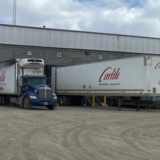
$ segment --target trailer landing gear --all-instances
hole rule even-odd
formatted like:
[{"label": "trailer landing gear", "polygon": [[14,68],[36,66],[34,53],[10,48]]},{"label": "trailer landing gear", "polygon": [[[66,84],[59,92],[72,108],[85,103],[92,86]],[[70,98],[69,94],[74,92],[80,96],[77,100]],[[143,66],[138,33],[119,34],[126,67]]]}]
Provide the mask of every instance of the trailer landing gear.
[{"label": "trailer landing gear", "polygon": [[121,105],[124,99],[124,97],[116,97],[115,100],[117,101],[119,110],[121,111]]},{"label": "trailer landing gear", "polygon": [[139,106],[139,102],[141,98],[142,97],[136,97],[137,107],[137,111],[140,111]]},{"label": "trailer landing gear", "polygon": [[136,104],[137,105],[137,109],[135,110],[140,111],[139,103],[141,98],[142,97],[130,97]]},{"label": "trailer landing gear", "polygon": [[[124,98],[125,97],[117,97],[113,99],[117,102],[119,110],[121,111],[121,106],[123,102]],[[140,111],[140,110],[139,104],[141,97],[130,97],[136,104],[137,105],[137,109],[135,110]]]}]

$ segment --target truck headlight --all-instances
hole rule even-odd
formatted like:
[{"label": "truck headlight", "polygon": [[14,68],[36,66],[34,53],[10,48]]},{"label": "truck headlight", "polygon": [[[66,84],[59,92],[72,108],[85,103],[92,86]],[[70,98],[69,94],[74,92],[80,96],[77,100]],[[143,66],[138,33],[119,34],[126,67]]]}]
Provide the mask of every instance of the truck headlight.
[{"label": "truck headlight", "polygon": [[29,96],[31,100],[32,99],[37,99],[37,97],[35,96]]},{"label": "truck headlight", "polygon": [[57,96],[54,96],[53,99],[57,99]]}]

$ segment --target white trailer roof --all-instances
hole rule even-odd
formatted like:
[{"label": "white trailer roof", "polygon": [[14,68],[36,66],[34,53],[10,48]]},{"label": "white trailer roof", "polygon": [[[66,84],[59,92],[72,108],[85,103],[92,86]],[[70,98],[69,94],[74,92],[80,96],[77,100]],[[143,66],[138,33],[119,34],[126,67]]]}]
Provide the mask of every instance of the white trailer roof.
[{"label": "white trailer roof", "polygon": [[128,52],[135,53],[156,54],[160,54],[160,38],[143,37],[135,36],[124,35],[112,34],[103,33],[87,32],[78,31],[64,30],[57,29],[43,28],[20,26],[6,25],[0,24],[0,44],[24,45],[32,46],[49,47],[63,48],[78,49],[92,50],[107,51]]}]

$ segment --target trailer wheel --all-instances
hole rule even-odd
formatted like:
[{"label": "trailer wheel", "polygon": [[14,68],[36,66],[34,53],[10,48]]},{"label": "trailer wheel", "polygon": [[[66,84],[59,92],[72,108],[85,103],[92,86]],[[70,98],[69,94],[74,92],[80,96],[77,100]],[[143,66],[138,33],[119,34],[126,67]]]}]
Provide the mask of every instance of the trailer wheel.
[{"label": "trailer wheel", "polygon": [[25,109],[26,109],[30,110],[32,107],[30,104],[27,96],[26,95],[23,101],[24,110]]},{"label": "trailer wheel", "polygon": [[49,105],[51,106],[47,106],[49,110],[55,110],[56,106],[57,105]]},{"label": "trailer wheel", "polygon": [[63,106],[65,106],[67,102],[67,100],[66,96],[61,96],[59,100],[59,104]]}]

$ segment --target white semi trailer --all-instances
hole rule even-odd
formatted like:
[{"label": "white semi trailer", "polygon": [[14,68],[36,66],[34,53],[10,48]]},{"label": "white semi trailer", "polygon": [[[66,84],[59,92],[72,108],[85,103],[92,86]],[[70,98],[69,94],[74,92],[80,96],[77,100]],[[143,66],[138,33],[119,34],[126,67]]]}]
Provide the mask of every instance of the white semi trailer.
[{"label": "white semi trailer", "polygon": [[105,96],[114,97],[114,100],[116,100],[120,109],[121,109],[121,105],[123,101],[124,97],[130,97],[137,102],[137,109],[139,109],[139,100],[143,97],[152,97],[153,100],[160,96],[160,56],[146,55],[148,56],[140,56],[129,58],[125,58],[113,60],[110,60],[93,63],[78,65],[63,67],[52,67],[52,76],[51,78],[52,84],[51,84],[53,92],[57,94],[59,98],[59,103],[62,105],[67,105],[71,103],[76,100],[80,104],[85,103],[83,96]]}]

